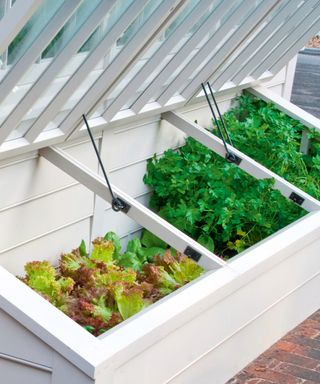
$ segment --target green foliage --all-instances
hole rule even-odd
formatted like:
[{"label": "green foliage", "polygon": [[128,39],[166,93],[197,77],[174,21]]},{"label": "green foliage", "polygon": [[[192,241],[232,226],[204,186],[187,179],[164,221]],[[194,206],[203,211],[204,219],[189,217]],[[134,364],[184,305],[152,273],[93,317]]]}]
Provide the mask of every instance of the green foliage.
[{"label": "green foliage", "polygon": [[[320,179],[319,175],[320,167],[320,134],[313,130],[304,127],[299,121],[295,120],[278,110],[274,104],[265,102],[250,95],[244,94],[238,98],[238,105],[223,115],[226,122],[235,147],[314,197],[320,201]],[[311,141],[310,149],[307,155],[303,154],[299,151],[302,131],[306,129],[309,133],[308,135]],[[213,133],[217,133],[214,128]]]},{"label": "green foliage", "polygon": [[103,238],[98,238],[93,241],[93,248],[91,256],[91,259],[104,262],[107,264],[111,264],[113,260],[113,255],[115,248],[115,247],[112,241],[106,240]]},{"label": "green foliage", "polygon": [[143,298],[144,293],[142,287],[133,287],[130,289],[125,289],[124,285],[119,284],[115,291],[115,300],[119,311],[123,319],[125,320],[137,313],[141,310],[148,304]]},{"label": "green foliage", "polygon": [[141,240],[141,244],[145,246],[146,247],[150,247],[165,248],[163,249],[167,248],[167,244],[152,233],[149,231],[144,229],[142,235]]},{"label": "green foliage", "polygon": [[88,254],[86,247],[85,241],[83,240],[82,240],[79,247],[79,251],[81,256],[87,256]]},{"label": "green foliage", "polygon": [[159,160],[155,157],[148,161],[144,182],[154,189],[150,202],[151,207],[157,210],[161,216],[212,251],[214,249],[217,254],[227,258],[247,248],[268,236],[302,216],[305,212],[283,197],[279,191],[273,189],[274,180],[268,179],[257,180],[244,172],[234,164],[229,163],[201,144],[191,138],[187,138],[185,145],[176,151],[168,149]]},{"label": "green foliage", "polygon": [[105,240],[112,241],[114,248],[113,258],[115,258],[115,259],[120,255],[121,251],[121,245],[119,236],[115,233],[111,231],[109,232],[107,232],[104,237]]},{"label": "green foliage", "polygon": [[176,252],[157,247],[144,247],[138,238],[134,238],[129,241],[125,252],[121,255],[121,247],[119,238],[114,232],[108,232],[104,238],[98,238],[93,241],[93,249],[91,255],[87,255],[87,248],[85,242],[81,242],[80,247],[66,254],[62,254],[59,261],[59,268],[55,269],[48,261],[38,261],[27,263],[25,267],[26,275],[22,280],[83,327],[94,335],[99,335],[176,289],[201,275],[204,271],[194,261]]},{"label": "green foliage", "polygon": [[67,295],[73,288],[75,283],[71,277],[65,276],[57,277],[56,271],[50,263],[46,261],[33,261],[35,262],[30,262],[25,265],[25,269],[26,275],[23,281],[47,299],[53,304],[57,306],[60,306],[64,304]]}]

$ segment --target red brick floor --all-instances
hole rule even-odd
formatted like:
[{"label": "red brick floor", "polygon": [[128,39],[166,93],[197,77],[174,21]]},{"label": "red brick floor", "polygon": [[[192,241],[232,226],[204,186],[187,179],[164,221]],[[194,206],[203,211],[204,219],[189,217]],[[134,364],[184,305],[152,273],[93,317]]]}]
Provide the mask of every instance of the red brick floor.
[{"label": "red brick floor", "polygon": [[320,383],[320,309],[280,340],[264,353],[246,367],[226,384],[313,384]]}]

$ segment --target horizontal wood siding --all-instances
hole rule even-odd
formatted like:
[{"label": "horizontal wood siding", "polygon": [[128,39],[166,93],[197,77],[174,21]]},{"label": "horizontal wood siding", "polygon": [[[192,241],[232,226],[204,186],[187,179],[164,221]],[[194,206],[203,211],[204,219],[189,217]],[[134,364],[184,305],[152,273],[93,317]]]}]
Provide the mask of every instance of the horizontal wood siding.
[{"label": "horizontal wood siding", "polygon": [[[7,360],[11,357],[21,360],[24,360],[30,363],[35,363],[48,368],[52,367],[53,361],[53,350],[30,332],[14,319],[3,311],[0,309],[0,322],[1,326],[0,339],[0,359]],[[11,383],[11,381],[7,381],[3,384]],[[2,383],[3,376],[0,381]],[[20,383],[25,383],[25,380]],[[0,372],[2,372],[1,368]]]},{"label": "horizontal wood siding", "polygon": [[[75,247],[82,238],[89,240],[91,220],[93,214],[94,196],[91,192],[44,159],[37,157],[31,153],[28,157],[8,160],[0,164],[0,180],[3,187],[0,191],[0,230],[2,235],[0,239],[0,264],[4,266],[14,274],[23,274],[23,266],[26,261],[42,259],[56,260],[60,253]],[[66,147],[66,151],[93,170],[97,171],[97,161],[92,150],[91,142],[87,141],[75,143]]]},{"label": "horizontal wood siding", "polygon": [[5,384],[23,384],[21,383],[30,384],[51,384],[51,373],[29,365],[24,365],[23,362],[8,360],[0,357],[0,363],[1,381]]}]

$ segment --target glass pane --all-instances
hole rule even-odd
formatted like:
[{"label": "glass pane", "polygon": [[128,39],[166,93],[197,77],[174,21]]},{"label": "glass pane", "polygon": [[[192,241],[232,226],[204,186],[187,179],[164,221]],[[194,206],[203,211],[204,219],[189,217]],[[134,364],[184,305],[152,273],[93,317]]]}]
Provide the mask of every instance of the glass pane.
[{"label": "glass pane", "polygon": [[0,0],[0,20],[1,20],[5,13],[7,0]]},{"label": "glass pane", "polygon": [[[134,98],[131,98],[122,109],[130,107],[139,97],[142,93],[147,87],[165,67],[167,64],[184,45],[198,30],[211,14],[216,10],[217,6],[222,2],[217,1],[216,2],[212,2],[212,4],[205,14],[200,17],[200,18],[194,25],[186,35],[180,40],[178,45],[172,49],[170,53],[166,57],[148,78],[144,82],[139,88],[137,93]],[[200,46],[202,46],[209,38],[212,35],[208,33],[199,44],[196,48],[189,52],[185,59],[174,72],[170,77],[170,81],[179,73],[197,52]],[[164,84],[158,88],[155,96],[150,99],[149,102],[155,101],[158,96],[162,93],[165,88]],[[217,20],[215,26],[216,29],[219,24],[219,20]],[[167,79],[166,84],[169,84],[169,79]],[[197,4],[193,4],[194,7]],[[213,30],[211,33],[215,32]]]},{"label": "glass pane", "polygon": [[[181,12],[158,37],[125,77],[112,92],[109,96],[107,100],[100,104],[97,110],[94,114],[94,117],[99,116],[103,110],[107,108],[110,104],[119,94],[140,70],[142,70],[147,61],[152,59],[153,54],[173,35],[177,28],[185,19],[191,12],[199,2],[201,0],[191,0]],[[161,62],[155,63],[155,71],[146,79],[141,87],[137,91],[139,94],[147,86],[155,76],[164,66],[168,61],[170,59],[170,55],[167,55]],[[184,43],[184,39],[181,39],[175,47],[176,52],[183,43]],[[136,98],[137,94],[132,97],[132,98]]]},{"label": "glass pane", "polygon": [[[144,23],[154,12],[161,2],[161,0],[150,0],[139,14],[131,24],[127,28],[112,46],[109,52],[100,63],[101,67],[101,70],[90,73],[80,86],[68,101],[65,109],[69,110],[73,108],[78,101],[87,91],[98,78],[102,72],[102,68],[107,68],[110,64],[132,39]],[[54,124],[45,129],[51,129],[51,127],[59,125],[67,114],[67,113],[60,113],[54,120]],[[124,11],[123,6],[124,2],[117,2],[117,6]],[[127,0],[124,4],[129,5]],[[113,17],[112,19],[118,19]]]},{"label": "glass pane", "polygon": [[[163,85],[159,88],[157,93],[152,97],[149,102],[156,101],[170,83],[172,83],[181,72],[185,69],[192,58],[197,55],[200,49],[204,47],[215,33],[219,31],[219,30],[230,17],[230,16],[238,11],[238,7],[242,4],[242,0],[234,1],[232,8],[227,12],[219,19],[215,22],[214,28],[211,28],[209,33],[207,33],[197,46],[179,66],[167,79]],[[215,53],[227,42],[230,37],[242,22],[248,17],[248,13],[237,20],[237,24],[234,24],[233,28],[228,31],[217,43],[213,50],[211,50],[206,59],[203,60],[200,65],[198,65],[196,69],[193,70],[191,75],[186,79],[184,84],[177,89],[174,96],[179,94],[179,91],[183,89],[189,81],[199,73],[209,62],[214,53]],[[248,9],[248,12],[255,10],[253,9]]]},{"label": "glass pane", "polygon": [[[20,101],[40,76],[46,69],[51,62],[52,58],[60,53],[73,36],[79,29],[83,23],[101,0],[88,0],[83,2],[76,12],[72,15],[68,21],[60,30],[43,52],[41,56],[37,61],[26,73],[19,83],[1,104],[6,110],[5,116],[0,113],[0,122],[3,122],[4,118],[8,115]],[[45,3],[45,8],[40,9],[35,20],[32,18],[26,25],[12,43],[11,51],[9,48],[9,63],[18,60],[20,56],[36,37],[36,32],[40,24],[45,27],[43,22],[38,22],[38,18],[46,12],[50,15],[53,16],[52,8],[49,9],[48,3]],[[39,106],[43,108],[48,104],[48,99],[41,99],[29,112],[25,118],[32,119],[36,116]],[[32,122],[29,121],[21,123],[16,131],[8,139],[15,137],[21,137]],[[57,92],[59,88],[59,80],[58,83],[54,82],[49,86],[50,91],[54,90]],[[57,1],[58,4],[64,1]],[[47,14],[46,18],[48,22]]]},{"label": "glass pane", "polygon": [[[83,45],[79,48],[78,53],[73,56],[65,67],[60,72],[52,83],[45,90],[43,95],[39,95],[39,99],[25,117],[28,120],[19,124],[18,128],[12,133],[8,140],[23,136],[34,122],[37,117],[56,95],[65,84],[73,73],[74,73],[100,41],[109,31],[133,0],[125,2],[121,1],[117,3],[103,19],[101,23],[95,30]],[[102,0],[85,0],[69,20],[58,33],[42,53],[42,59],[29,70],[25,76],[29,83],[27,87],[23,85],[16,87],[19,92],[20,99],[24,96],[27,91],[40,76],[51,62],[54,57],[58,55],[81,27],[97,6]],[[103,68],[103,62],[100,62],[92,73],[93,79],[100,74]],[[73,93],[72,97],[77,97],[77,92]],[[67,102],[64,108],[69,104]]]},{"label": "glass pane", "polygon": [[35,40],[40,34],[42,30],[58,9],[64,1],[62,0],[54,0],[56,1],[45,0],[29,20],[11,43],[8,48],[8,64],[12,65],[16,63],[24,54]]}]

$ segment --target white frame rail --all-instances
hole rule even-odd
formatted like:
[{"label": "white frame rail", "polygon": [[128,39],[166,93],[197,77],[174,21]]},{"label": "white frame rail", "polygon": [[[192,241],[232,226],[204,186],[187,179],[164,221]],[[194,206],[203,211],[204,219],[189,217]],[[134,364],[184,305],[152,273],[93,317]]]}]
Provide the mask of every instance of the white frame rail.
[{"label": "white frame rail", "polygon": [[[37,38],[32,44],[27,51],[17,62],[3,79],[0,84],[0,103],[4,100],[22,77],[41,54],[42,52],[63,26],[80,5],[82,0],[69,0],[63,3],[58,9],[53,16],[45,26]],[[7,132],[5,132],[5,136],[0,130],[0,144],[7,138]]]},{"label": "white frame rail", "polygon": [[96,28],[116,1],[117,0],[111,0],[107,2],[101,2],[91,13],[64,48],[50,64],[46,70],[41,75],[7,117],[0,127],[0,143],[1,141],[1,137],[8,136],[13,129],[17,127],[22,119],[30,109],[37,101],[40,96],[49,86],[55,79],[55,78],[81,46]]},{"label": "white frame rail", "polygon": [[[276,74],[281,68],[282,64],[279,66],[284,60],[289,61],[293,51],[293,55],[301,48],[308,38],[318,31],[320,26],[319,19],[320,21],[320,2],[318,2],[305,17],[291,28],[285,39],[278,44],[275,44],[275,48],[271,52],[257,67],[252,73],[252,77],[258,78],[268,69],[272,73]],[[314,14],[318,14],[318,18],[315,18]]]},{"label": "white frame rail", "polygon": [[11,42],[24,26],[25,24],[41,4],[44,0],[17,0],[13,5],[3,17],[0,22],[0,55],[6,49]]},{"label": "white frame rail", "polygon": [[[59,126],[62,135],[68,136],[75,128],[80,116],[85,111],[88,115],[90,111],[119,77],[119,71],[122,76],[124,70],[133,63],[136,54],[140,55],[150,40],[150,34],[155,33],[166,19],[174,10],[173,8],[177,7],[186,0],[175,0],[175,2],[165,1],[162,2],[124,48],[103,72],[77,103],[71,110]],[[68,81],[51,102],[49,106],[42,112],[25,137],[28,141],[33,142],[43,129],[58,112],[63,103],[70,97],[79,84],[84,80],[88,73],[106,53],[110,49],[112,44],[127,27],[130,23],[144,7],[145,1],[138,0],[133,2],[125,13],[116,24]]]},{"label": "white frame rail", "polygon": [[[250,59],[245,65],[240,67],[238,71],[233,75],[232,80],[235,84],[239,84],[243,81],[245,77],[251,74],[256,68],[260,66],[269,55],[279,43],[279,36],[282,36],[282,40],[285,40],[288,34],[295,29],[296,25],[302,20],[302,24],[305,19],[309,14],[313,12],[313,7],[317,4],[316,0],[312,0],[303,3],[300,7],[296,9],[289,19],[284,22],[277,28],[276,32],[269,37],[264,44],[257,49],[254,54]],[[291,57],[287,57],[288,61]]]},{"label": "white frame rail", "polygon": [[[207,270],[212,270],[228,265],[222,259],[212,253],[169,223],[115,186],[111,185],[112,189],[117,197],[124,201],[130,208],[125,214],[132,219],[179,251],[190,256],[194,255],[194,260],[201,266]],[[105,181],[98,175],[72,157],[61,149],[53,147],[47,147],[40,150],[40,155],[62,170],[106,201],[112,203],[112,197]],[[117,213],[122,215],[123,212]]]},{"label": "white frame rail", "polygon": [[214,74],[210,79],[210,83],[212,84],[212,88],[216,89],[220,89],[226,81],[230,80],[242,68],[248,65],[257,50],[271,38],[277,31],[283,23],[287,22],[297,9],[301,1],[299,0],[291,0],[282,6],[277,8],[276,12],[271,19],[254,37],[233,59],[230,63],[228,63],[221,73]]},{"label": "white frame rail", "polygon": [[257,86],[255,87],[246,88],[246,90],[255,96],[267,102],[271,102],[275,104],[277,108],[289,116],[299,121],[304,125],[309,128],[314,129],[320,132],[320,119],[314,116],[280,96],[268,89],[262,86]]},{"label": "white frame rail", "polygon": [[[217,4],[212,12],[202,24],[173,57],[157,75],[153,80],[146,88],[138,98],[131,106],[130,109],[137,114],[140,112],[157,90],[177,68],[188,55],[204,38],[210,29],[210,26],[217,20],[227,14],[227,13],[232,7],[232,2],[221,2]],[[237,12],[241,5],[236,8]]]},{"label": "white frame rail", "polygon": [[[279,190],[282,195],[290,199],[309,212],[320,210],[320,202],[303,191],[293,185],[276,174],[233,147],[227,144],[229,150],[242,160],[238,166],[240,168],[257,179],[270,178],[274,178],[275,181],[274,188]],[[215,152],[222,157],[225,157],[226,153],[222,140],[194,122],[190,121],[180,114],[169,111],[162,114],[162,118],[174,126]],[[301,198],[303,199],[301,204],[298,203]]]},{"label": "white frame rail", "polygon": [[176,46],[183,37],[200,19],[212,3],[212,0],[201,0],[197,5],[186,17],[183,21],[152,56],[142,67],[129,83],[117,96],[111,103],[102,115],[106,121],[110,121],[126,103],[126,101],[132,97],[140,86],[157,68],[165,56],[169,54],[172,49]]},{"label": "white frame rail", "polygon": [[[265,0],[258,5],[252,12],[248,14],[248,9],[250,9],[250,4],[243,2],[239,8],[229,17],[228,22],[223,23],[218,30],[214,33],[210,39],[199,51],[179,74],[170,84],[157,100],[160,105],[165,105],[178,89],[182,88],[187,78],[200,66],[202,62],[207,60],[206,64],[189,84],[188,89],[198,88],[200,83],[207,80],[212,74],[212,70],[217,71],[221,66],[229,57],[233,53],[237,46],[241,45],[244,40],[246,40],[273,8],[278,5],[279,0]],[[232,33],[219,49],[216,49],[218,45],[217,42],[221,41],[228,33],[231,29],[231,25],[235,25]],[[193,94],[192,90],[191,94],[184,91],[180,93],[187,101]],[[246,19],[240,23],[238,21],[246,15]]]},{"label": "white frame rail", "polygon": [[93,112],[94,108],[98,105],[100,101],[109,90],[112,89],[135,63],[138,58],[142,55],[152,42],[165,27],[179,9],[185,2],[185,0],[163,0],[156,9],[144,23],[124,48],[104,71],[100,76],[73,108],[62,122],[59,127],[67,137],[79,124],[79,116],[85,111],[89,114]]},{"label": "white frame rail", "polygon": [[[30,142],[34,142],[41,133],[43,129],[59,111],[59,110],[72,94],[79,84],[84,80],[87,75],[96,65],[103,56],[108,53],[117,39],[126,28],[142,10],[144,5],[144,0],[135,0],[121,16],[115,24],[75,72],[68,80],[55,97],[51,101],[49,105],[43,110],[24,137]],[[61,136],[64,133],[59,129]]]}]

